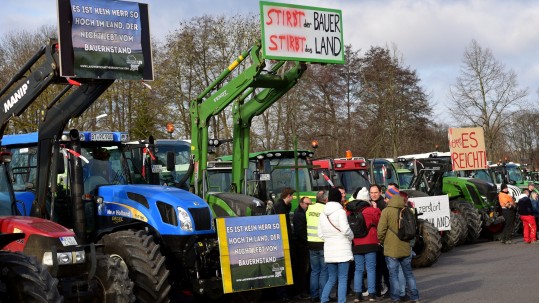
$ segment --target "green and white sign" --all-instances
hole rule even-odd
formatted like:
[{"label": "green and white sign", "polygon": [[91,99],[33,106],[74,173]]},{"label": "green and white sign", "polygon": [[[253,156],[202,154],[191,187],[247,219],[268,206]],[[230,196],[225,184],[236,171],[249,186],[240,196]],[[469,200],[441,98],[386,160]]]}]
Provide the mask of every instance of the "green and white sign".
[{"label": "green and white sign", "polygon": [[336,9],[313,7],[261,1],[260,5],[263,51],[264,57],[268,59],[289,60],[312,62],[344,64],[344,53],[342,12]]}]

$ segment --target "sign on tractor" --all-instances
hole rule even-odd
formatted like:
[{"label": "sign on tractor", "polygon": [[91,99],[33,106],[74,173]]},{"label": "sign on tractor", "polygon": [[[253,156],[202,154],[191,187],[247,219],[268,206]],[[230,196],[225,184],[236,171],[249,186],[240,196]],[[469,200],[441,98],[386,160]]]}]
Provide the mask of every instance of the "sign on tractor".
[{"label": "sign on tractor", "polygon": [[271,59],[344,64],[344,50],[342,26],[342,11],[335,9],[312,7],[261,1],[260,5],[263,53],[266,58]]},{"label": "sign on tractor", "polygon": [[414,203],[415,208],[419,214],[419,218],[425,219],[435,226],[439,231],[451,230],[450,213],[450,208],[448,195],[437,195],[439,196],[418,197],[414,197],[409,199]]},{"label": "sign on tractor", "polygon": [[147,4],[123,1],[85,0],[58,0],[59,39],[61,49],[66,50],[61,52],[61,76],[68,77],[103,79],[153,80],[153,71],[149,27],[148,8]]},{"label": "sign on tractor", "polygon": [[483,128],[449,128],[448,135],[452,166],[453,171],[483,169],[488,167],[487,158],[484,140]]}]

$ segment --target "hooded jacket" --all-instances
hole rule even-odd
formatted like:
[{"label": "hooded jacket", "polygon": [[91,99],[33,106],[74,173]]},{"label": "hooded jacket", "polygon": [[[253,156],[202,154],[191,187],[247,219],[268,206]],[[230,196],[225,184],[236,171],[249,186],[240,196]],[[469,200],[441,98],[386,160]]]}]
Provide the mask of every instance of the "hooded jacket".
[{"label": "hooded jacket", "polygon": [[[381,213],[380,209],[372,207],[369,202],[365,201],[358,201],[357,208],[363,208],[361,212],[362,212],[366,225],[368,229],[368,233],[365,237],[361,238],[353,238],[353,246],[352,248],[353,254],[361,254],[378,251],[379,247],[379,244],[377,236],[377,227],[380,217]],[[350,206],[357,201],[352,201],[347,205],[347,215],[349,215],[354,211],[359,211],[351,208],[353,207],[348,208]]]},{"label": "hooded jacket", "polygon": [[377,231],[379,241],[384,245],[384,255],[389,257],[396,258],[408,257],[411,253],[410,241],[403,241],[399,239],[396,233],[398,232],[398,220],[400,212],[400,209],[404,207],[404,200],[402,196],[398,195],[394,195],[389,201],[387,207],[382,211]]},{"label": "hooded jacket", "polygon": [[347,262],[353,260],[352,247],[351,242],[353,238],[353,234],[349,226],[345,211],[341,204],[337,202],[328,202],[325,206],[321,216],[320,216],[318,228],[318,235],[324,242],[324,257],[326,263],[332,263]]}]

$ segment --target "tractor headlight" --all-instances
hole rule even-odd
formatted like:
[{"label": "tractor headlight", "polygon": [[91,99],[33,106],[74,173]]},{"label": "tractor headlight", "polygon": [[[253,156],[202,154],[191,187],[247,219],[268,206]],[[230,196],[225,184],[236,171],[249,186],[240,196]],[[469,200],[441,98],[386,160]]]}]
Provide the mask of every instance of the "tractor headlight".
[{"label": "tractor headlight", "polygon": [[[75,251],[73,252],[57,252],[57,261],[59,265],[72,264],[84,263],[85,261],[85,252],[83,251]],[[45,252],[43,256],[43,258],[42,262],[44,265],[51,266],[53,265],[52,252]]]},{"label": "tractor headlight", "polygon": [[184,208],[178,207],[177,206],[178,213],[178,217],[180,224],[181,229],[187,231],[193,231],[192,222],[188,212],[183,209]]}]

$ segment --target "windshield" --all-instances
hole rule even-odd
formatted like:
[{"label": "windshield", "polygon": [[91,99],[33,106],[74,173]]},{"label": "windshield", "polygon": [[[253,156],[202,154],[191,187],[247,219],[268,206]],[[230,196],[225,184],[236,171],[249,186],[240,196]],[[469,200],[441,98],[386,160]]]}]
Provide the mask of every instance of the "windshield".
[{"label": "windshield", "polygon": [[399,172],[398,174],[399,180],[399,184],[401,189],[408,189],[409,187],[413,177],[414,177],[414,173],[410,171],[406,171],[408,172]]},{"label": "windshield", "polygon": [[26,191],[26,184],[29,183],[36,184],[37,172],[37,147],[13,148],[9,150],[12,154],[12,160],[9,165],[13,181],[13,189],[16,191]]},{"label": "windshield", "polygon": [[391,183],[400,184],[398,179],[397,174],[392,163],[391,162],[375,161],[373,171],[375,183],[383,187],[387,187]]},{"label": "windshield", "polygon": [[[156,164],[160,167],[159,172],[160,184],[166,184],[171,185],[179,183],[189,169],[190,157],[191,156],[190,149],[190,145],[188,142],[180,141],[162,142],[158,141],[155,146],[155,150],[157,163]],[[167,153],[174,153],[175,165],[174,171],[168,171],[166,166],[167,162]]]},{"label": "windshield", "polygon": [[347,194],[353,194],[356,189],[364,187],[368,189],[370,188],[370,184],[368,180],[368,174],[366,170],[354,171],[353,169],[348,171],[335,171],[337,178],[345,189]]},{"label": "windshield", "polygon": [[519,183],[523,182],[523,179],[522,174],[519,167],[518,166],[508,165],[506,167],[510,182],[514,182]]},{"label": "windshield", "polygon": [[[273,159],[264,159],[263,164],[264,168],[263,172],[270,173],[271,177],[266,183],[266,187],[267,191],[271,191],[278,195],[286,187],[290,187],[300,192],[312,191],[312,185],[308,168],[297,168],[298,176],[298,184],[296,184],[296,169],[293,168],[295,164],[293,158],[275,158]],[[306,166],[306,160],[300,158],[298,161],[298,166]],[[252,179],[252,173],[250,173],[247,179]],[[252,161],[250,165],[255,164]],[[251,170],[253,170],[251,165]]]}]

